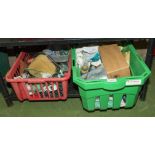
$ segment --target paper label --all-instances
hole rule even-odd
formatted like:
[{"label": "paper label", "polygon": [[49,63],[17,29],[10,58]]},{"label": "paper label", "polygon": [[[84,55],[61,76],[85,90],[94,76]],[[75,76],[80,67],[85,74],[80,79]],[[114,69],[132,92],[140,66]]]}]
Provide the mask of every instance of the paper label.
[{"label": "paper label", "polygon": [[141,84],[141,80],[137,80],[139,79],[135,80],[128,80],[126,83],[126,85],[140,85]]},{"label": "paper label", "polygon": [[107,82],[117,82],[117,79],[107,79]]}]

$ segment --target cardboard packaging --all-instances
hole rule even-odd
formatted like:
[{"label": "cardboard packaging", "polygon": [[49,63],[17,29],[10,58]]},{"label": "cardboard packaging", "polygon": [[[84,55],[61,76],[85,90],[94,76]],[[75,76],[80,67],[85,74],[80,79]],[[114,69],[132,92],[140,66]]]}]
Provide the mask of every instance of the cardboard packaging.
[{"label": "cardboard packaging", "polygon": [[119,46],[117,44],[114,44],[110,45],[104,45],[99,47],[99,50],[102,62],[104,65],[105,69],[107,73],[108,78],[116,78],[130,76],[130,72],[129,65],[126,61],[123,55],[120,50]]},{"label": "cardboard packaging", "polygon": [[55,65],[55,64],[52,63],[46,55],[43,55],[41,54],[39,55],[35,58],[33,60],[29,66],[28,65],[29,72],[30,74],[36,77],[42,77],[41,74],[42,73],[48,73],[52,75],[56,73],[56,69],[57,69]]}]

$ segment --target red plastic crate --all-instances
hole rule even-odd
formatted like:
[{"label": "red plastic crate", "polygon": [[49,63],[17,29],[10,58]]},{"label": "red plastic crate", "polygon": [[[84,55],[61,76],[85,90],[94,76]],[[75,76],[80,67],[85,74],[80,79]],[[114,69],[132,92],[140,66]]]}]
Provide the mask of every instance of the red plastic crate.
[{"label": "red plastic crate", "polygon": [[19,79],[14,79],[14,77],[19,76],[20,62],[20,60],[23,60],[25,63],[30,57],[30,55],[29,54],[25,52],[21,52],[16,60],[14,64],[6,75],[6,81],[10,83],[12,86],[17,96],[20,101],[26,100],[26,99],[31,101],[44,100],[66,100],[68,96],[68,80],[70,79],[71,73],[71,57],[69,57],[68,66],[68,72],[65,73],[63,78],[37,78]]}]

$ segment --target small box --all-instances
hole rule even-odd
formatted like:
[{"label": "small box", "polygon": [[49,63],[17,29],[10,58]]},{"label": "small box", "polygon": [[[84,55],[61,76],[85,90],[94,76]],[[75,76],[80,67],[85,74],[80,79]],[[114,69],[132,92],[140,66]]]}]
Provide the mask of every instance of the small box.
[{"label": "small box", "polygon": [[119,46],[117,44],[114,44],[110,45],[104,45],[99,47],[99,51],[100,53],[101,59],[103,63],[108,76],[108,78],[116,78],[130,76],[130,72],[129,65],[126,61],[125,58],[121,52]]}]

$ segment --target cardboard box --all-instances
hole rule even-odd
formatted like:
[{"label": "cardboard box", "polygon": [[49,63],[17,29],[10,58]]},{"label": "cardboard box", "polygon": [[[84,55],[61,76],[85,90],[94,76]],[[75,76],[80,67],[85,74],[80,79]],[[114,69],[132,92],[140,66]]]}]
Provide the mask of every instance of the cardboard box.
[{"label": "cardboard box", "polygon": [[130,76],[130,71],[129,66],[126,61],[123,55],[120,50],[119,46],[117,44],[114,44],[110,45],[104,45],[99,47],[99,51],[100,53],[101,59],[103,63],[108,76],[108,78],[114,78]]}]

